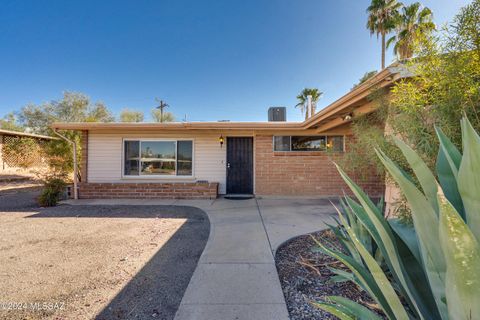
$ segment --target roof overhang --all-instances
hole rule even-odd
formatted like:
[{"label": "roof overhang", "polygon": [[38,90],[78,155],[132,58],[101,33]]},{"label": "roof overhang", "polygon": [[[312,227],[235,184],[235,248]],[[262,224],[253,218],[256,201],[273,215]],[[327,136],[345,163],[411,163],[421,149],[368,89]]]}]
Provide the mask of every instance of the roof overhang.
[{"label": "roof overhang", "polygon": [[62,123],[64,122],[51,124],[53,129],[64,130],[106,130],[110,131],[121,130],[146,130],[151,131],[164,130],[168,131],[181,130],[268,130],[300,130],[304,129],[302,123],[298,122],[179,122],[157,123],[108,123],[82,122]]},{"label": "roof overhang", "polygon": [[[78,130],[131,131],[164,131],[197,130],[224,131],[226,130],[245,131],[251,130],[256,132],[261,131],[274,132],[287,131],[291,132],[300,131],[308,132],[325,133],[348,124],[352,118],[356,116],[374,111],[377,108],[376,103],[368,99],[373,90],[390,86],[397,80],[411,76],[402,65],[398,63],[394,63],[381,71],[365,82],[359,85],[343,96],[308,119],[303,122],[179,122],[157,123],[106,123],[90,122],[56,123],[52,124],[52,129],[65,130]],[[345,117],[351,114],[353,117]]]},{"label": "roof overhang", "polygon": [[[312,117],[306,120],[303,124],[308,129],[314,129],[319,132],[322,132],[347,123],[356,116],[374,111],[377,107],[376,103],[369,100],[369,97],[375,89],[390,87],[396,81],[402,78],[410,77],[411,76],[401,64],[394,63],[363,83],[359,85],[343,96],[320,111]],[[349,115],[352,117],[345,117]]]},{"label": "roof overhang", "polygon": [[9,136],[26,137],[38,139],[47,140],[58,140],[58,138],[49,136],[35,134],[23,132],[8,130],[0,129],[0,135]]}]

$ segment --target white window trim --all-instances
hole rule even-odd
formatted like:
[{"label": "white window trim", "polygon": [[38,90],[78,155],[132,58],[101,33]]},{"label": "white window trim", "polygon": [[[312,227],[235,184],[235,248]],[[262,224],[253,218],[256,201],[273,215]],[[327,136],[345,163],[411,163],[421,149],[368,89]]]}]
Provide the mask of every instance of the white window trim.
[{"label": "white window trim", "polygon": [[[328,142],[328,138],[331,137],[343,137],[343,150],[341,151],[329,151],[328,149],[322,150],[292,150],[292,143],[291,141],[292,135],[273,135],[272,138],[272,148],[273,152],[317,152],[319,153],[324,152],[345,153],[346,151],[346,136],[344,135],[305,135],[308,136],[313,136],[324,137],[327,144]],[[289,137],[289,150],[275,150],[275,137],[285,137],[285,136]],[[294,135],[298,137],[303,135]]]},{"label": "white window trim", "polygon": [[[123,138],[122,141],[121,169],[121,178],[127,180],[187,180],[191,180],[195,179],[195,138]],[[192,141],[192,175],[177,175],[177,163],[175,163],[175,175],[142,175],[140,166],[139,168],[139,175],[125,175],[125,141],[139,141],[140,145],[138,146],[141,153],[141,141],[156,142],[168,142],[175,141],[175,157],[177,160],[177,141]]]}]

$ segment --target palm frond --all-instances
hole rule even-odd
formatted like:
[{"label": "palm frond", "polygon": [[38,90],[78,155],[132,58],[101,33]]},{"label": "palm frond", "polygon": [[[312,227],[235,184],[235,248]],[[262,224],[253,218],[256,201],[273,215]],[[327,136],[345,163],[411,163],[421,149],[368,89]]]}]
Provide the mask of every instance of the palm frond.
[{"label": "palm frond", "polygon": [[433,18],[432,11],[428,8],[424,7],[418,2],[416,2],[406,6],[402,6],[400,12],[395,20],[397,30],[396,35],[388,40],[387,47],[389,47],[394,43],[394,51],[399,57],[401,59],[411,58],[414,53],[414,45],[420,37],[422,37],[427,34],[436,29],[436,25],[432,22]]}]

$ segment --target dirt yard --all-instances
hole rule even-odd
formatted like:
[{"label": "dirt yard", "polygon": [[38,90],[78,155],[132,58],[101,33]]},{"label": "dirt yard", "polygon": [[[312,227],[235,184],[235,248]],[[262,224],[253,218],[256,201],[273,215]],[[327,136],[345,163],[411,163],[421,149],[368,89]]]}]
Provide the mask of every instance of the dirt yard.
[{"label": "dirt yard", "polygon": [[15,175],[0,175],[0,193],[12,192],[21,191],[19,192],[25,191],[39,189],[41,185],[41,182],[30,177],[27,177]]},{"label": "dirt yard", "polygon": [[[0,205],[0,318],[17,319],[89,319],[93,318],[106,319],[147,318],[172,319],[208,236],[209,226],[205,227],[205,219],[177,209],[154,207],[96,207],[62,206],[50,209],[3,209]],[[199,232],[202,239],[186,238],[183,243],[174,239],[183,233]],[[200,243],[200,248],[183,248],[193,241]],[[0,197],[0,203],[6,206],[7,197]],[[178,250],[191,256],[185,258],[178,254]],[[187,231],[178,231],[190,226]]]}]

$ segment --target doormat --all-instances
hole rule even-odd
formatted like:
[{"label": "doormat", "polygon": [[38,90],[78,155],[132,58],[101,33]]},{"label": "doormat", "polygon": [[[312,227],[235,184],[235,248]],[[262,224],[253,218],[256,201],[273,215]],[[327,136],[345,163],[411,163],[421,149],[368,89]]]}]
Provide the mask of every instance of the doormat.
[{"label": "doormat", "polygon": [[225,195],[224,198],[230,200],[245,200],[254,198],[254,196],[252,195]]}]

